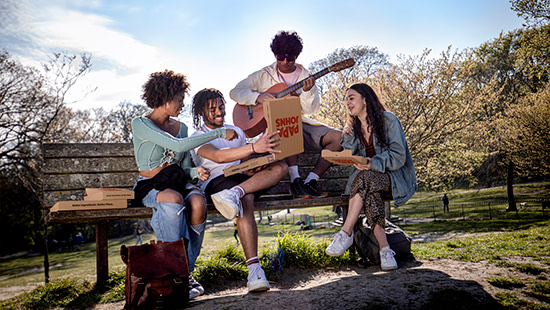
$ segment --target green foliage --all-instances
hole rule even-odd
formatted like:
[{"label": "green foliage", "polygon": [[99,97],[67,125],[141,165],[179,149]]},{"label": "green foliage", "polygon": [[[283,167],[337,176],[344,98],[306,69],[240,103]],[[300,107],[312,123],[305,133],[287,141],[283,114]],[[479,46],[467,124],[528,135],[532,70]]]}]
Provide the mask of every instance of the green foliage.
[{"label": "green foliage", "polygon": [[197,260],[195,268],[194,278],[206,287],[212,284],[230,280],[246,279],[248,273],[245,262],[244,255],[241,248],[229,244],[227,245],[216,250],[216,251],[212,256],[205,258],[201,257]]},{"label": "green foliage", "polygon": [[545,89],[537,93],[530,94],[521,99],[518,104],[511,107],[508,114],[508,118],[502,120],[500,130],[503,144],[509,156],[518,167],[520,175],[545,176],[550,175],[550,137],[549,133],[550,131],[550,82]]},{"label": "green foliage", "polygon": [[315,242],[307,235],[303,233],[298,233],[294,234],[288,233],[280,233],[277,239],[278,246],[284,255],[284,266],[294,266],[300,268],[321,268],[330,266],[337,267],[351,264],[356,261],[356,257],[347,250],[342,256],[332,257],[325,254],[325,249],[329,245],[331,240],[324,239],[319,242]]},{"label": "green foliage", "polygon": [[501,288],[509,289],[512,288],[517,288],[525,286],[524,282],[521,279],[509,277],[491,277],[493,278],[488,278],[487,281],[492,285]]},{"label": "green foliage", "polygon": [[517,263],[515,266],[516,269],[523,273],[532,274],[532,275],[536,275],[540,274],[545,271],[545,269],[537,266],[532,263]]},{"label": "green foliage", "polygon": [[49,309],[53,307],[66,305],[79,296],[92,289],[92,286],[90,282],[72,278],[66,278],[53,281],[47,285],[39,287],[29,293],[25,293],[12,299],[0,303],[0,306],[4,309]]},{"label": "green foliage", "polygon": [[476,237],[463,238],[447,241],[442,240],[431,243],[412,243],[412,250],[416,257],[429,259],[438,258],[446,258],[463,261],[469,261],[478,262],[484,260],[498,261],[503,257],[517,256],[522,257],[532,257],[537,260],[546,256],[550,251],[550,226],[543,226],[528,229],[519,234],[516,232],[505,232],[488,234]]},{"label": "green foliage", "polygon": [[[268,278],[275,278],[283,269],[292,267],[305,269],[330,267],[340,267],[354,263],[357,259],[354,253],[347,252],[343,255],[338,257],[330,257],[325,254],[325,250],[329,243],[326,239],[316,242],[309,236],[302,232],[296,233],[285,233],[279,233],[278,238],[271,243],[263,246],[259,249],[259,256],[261,264]],[[248,272],[245,263],[244,255],[241,247],[229,244],[217,249],[214,254],[206,258],[199,257],[196,264],[195,278],[203,285],[208,286],[222,281],[246,279]]]},{"label": "green foliage", "polygon": [[503,292],[497,292],[495,295],[495,299],[503,306],[507,309],[528,309],[537,310],[550,309],[549,307],[538,304],[518,297],[512,292],[505,291]]},{"label": "green foliage", "polygon": [[125,269],[120,269],[110,273],[110,277],[104,286],[97,287],[88,281],[80,278],[68,277],[61,279],[55,279],[46,285],[40,286],[32,291],[4,301],[0,301],[0,308],[5,309],[31,309],[35,310],[42,309],[50,309],[58,307],[66,307],[72,309],[87,309],[98,303],[107,303],[120,301],[125,299],[124,285]]}]

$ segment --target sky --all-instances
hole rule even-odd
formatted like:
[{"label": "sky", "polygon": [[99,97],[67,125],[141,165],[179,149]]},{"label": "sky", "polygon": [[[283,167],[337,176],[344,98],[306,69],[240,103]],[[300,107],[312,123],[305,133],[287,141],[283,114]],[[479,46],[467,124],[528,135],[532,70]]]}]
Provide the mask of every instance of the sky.
[{"label": "sky", "polygon": [[39,67],[49,59],[53,52],[66,52],[70,54],[89,53],[92,57],[92,70],[79,80],[66,96],[69,107],[76,109],[102,107],[109,110],[124,100],[142,105],[141,90],[150,73],[169,69],[186,75],[192,88],[183,102],[190,106],[192,95],[204,88],[218,88],[224,95],[230,112],[234,103],[229,97],[229,91],[240,81],[250,74],[275,61],[269,46],[274,35],[281,30],[294,30],[302,37],[304,48],[297,61],[307,67],[314,61],[324,58],[337,49],[360,45],[373,47],[390,56],[390,61],[396,61],[398,56],[415,56],[430,48],[434,57],[450,47],[454,50],[476,47],[509,31],[522,27],[523,20],[510,9],[511,5],[508,0],[387,0],[293,1],[281,0],[272,2],[252,0],[248,1],[128,0],[0,0],[0,49],[6,50],[24,65]]}]

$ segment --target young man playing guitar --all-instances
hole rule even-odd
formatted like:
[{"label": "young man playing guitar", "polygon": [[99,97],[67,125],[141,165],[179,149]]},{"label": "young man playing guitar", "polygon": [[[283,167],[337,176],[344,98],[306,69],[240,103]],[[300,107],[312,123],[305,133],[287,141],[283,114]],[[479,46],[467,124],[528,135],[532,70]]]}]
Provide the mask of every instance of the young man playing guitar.
[{"label": "young man playing guitar", "polygon": [[[315,84],[315,80],[307,69],[295,61],[303,49],[302,41],[296,32],[279,31],[272,40],[271,49],[275,56],[276,62],[253,73],[237,84],[235,88],[231,90],[230,97],[239,104],[253,106],[259,104],[263,104],[266,100],[275,98],[273,94],[279,91],[279,83],[289,87],[303,80],[303,87],[295,91],[294,95],[298,95],[301,101],[304,141],[304,150],[320,152],[324,149],[335,151],[343,150],[339,143],[342,135],[341,131],[329,127],[305,116],[315,114],[320,110],[320,92]],[[304,180],[300,176],[297,164],[297,155],[286,158],[289,169],[289,174],[291,182],[291,194],[296,198],[320,198],[328,196],[320,190],[316,180],[332,165],[320,156],[314,168]]]}]

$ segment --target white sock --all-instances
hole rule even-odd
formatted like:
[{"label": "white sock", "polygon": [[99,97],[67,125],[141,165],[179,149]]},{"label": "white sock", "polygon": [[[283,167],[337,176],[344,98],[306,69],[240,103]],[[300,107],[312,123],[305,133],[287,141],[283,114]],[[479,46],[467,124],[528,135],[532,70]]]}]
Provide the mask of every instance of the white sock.
[{"label": "white sock", "polygon": [[320,178],[316,173],[312,172],[310,172],[304,182],[304,184],[305,184],[312,180],[318,180]]},{"label": "white sock", "polygon": [[381,252],[385,251],[390,250],[390,246],[388,244],[388,246],[381,248],[380,251]]},{"label": "white sock", "polygon": [[293,166],[289,166],[288,168],[288,172],[290,177],[290,180],[292,183],[295,179],[300,177],[297,164]]}]

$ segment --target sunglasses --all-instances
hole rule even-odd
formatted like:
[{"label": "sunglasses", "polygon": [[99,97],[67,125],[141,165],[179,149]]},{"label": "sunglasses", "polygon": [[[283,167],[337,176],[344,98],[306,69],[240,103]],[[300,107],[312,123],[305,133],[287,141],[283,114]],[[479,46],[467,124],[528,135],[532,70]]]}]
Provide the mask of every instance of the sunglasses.
[{"label": "sunglasses", "polygon": [[279,61],[284,61],[286,57],[287,61],[291,62],[296,60],[297,56],[293,55],[289,55],[288,54],[284,55],[276,55],[276,59]]}]

